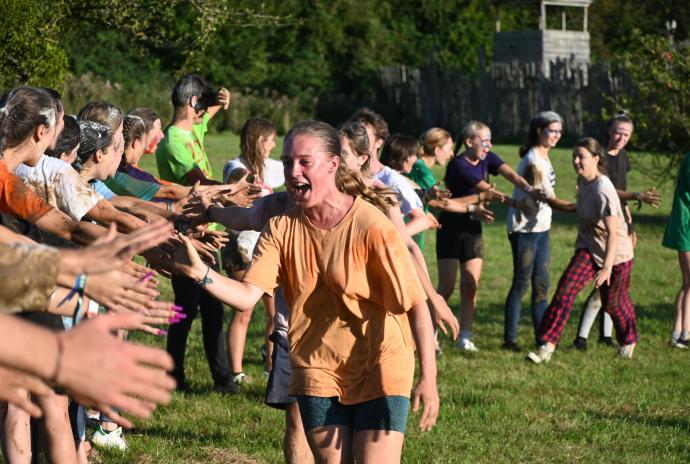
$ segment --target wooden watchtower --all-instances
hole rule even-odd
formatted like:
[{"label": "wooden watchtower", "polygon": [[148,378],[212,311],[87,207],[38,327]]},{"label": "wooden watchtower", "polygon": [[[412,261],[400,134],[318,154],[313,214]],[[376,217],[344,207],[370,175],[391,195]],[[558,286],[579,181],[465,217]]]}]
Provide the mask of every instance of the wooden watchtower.
[{"label": "wooden watchtower", "polygon": [[[593,0],[493,0],[496,12],[496,27],[493,42],[493,64],[517,64],[535,63],[543,72],[548,79],[550,72],[550,62],[557,60],[570,60],[575,67],[590,64],[590,36],[588,30],[588,8]],[[501,31],[500,8],[502,4],[532,5],[539,4],[539,15],[538,30]],[[579,17],[582,13],[582,23],[578,30],[567,30],[568,17],[566,15],[569,10]],[[556,9],[560,10],[559,28],[554,28],[554,20],[547,21],[547,14]],[[579,8],[584,10],[575,11]]]}]

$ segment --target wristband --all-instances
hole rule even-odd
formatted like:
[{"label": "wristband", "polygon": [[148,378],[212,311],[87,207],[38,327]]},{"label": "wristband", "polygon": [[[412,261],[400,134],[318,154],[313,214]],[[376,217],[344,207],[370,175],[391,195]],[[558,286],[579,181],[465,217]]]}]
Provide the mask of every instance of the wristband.
[{"label": "wristband", "polygon": [[521,189],[525,192],[529,194],[533,193],[536,190],[531,185],[527,184]]},{"label": "wristband", "polygon": [[172,202],[166,202],[166,207],[168,212],[172,212],[173,210],[172,206]]},{"label": "wristband", "polygon": [[57,349],[57,354],[55,364],[52,375],[50,376],[48,380],[51,385],[55,385],[57,382],[59,374],[61,370],[64,347],[62,338],[60,335],[56,335]]},{"label": "wristband", "polygon": [[207,286],[208,285],[213,283],[213,281],[208,275],[210,271],[210,266],[207,265],[207,269],[205,274],[204,276],[201,280],[195,281],[195,284],[201,288],[203,288]]},{"label": "wristband", "polygon": [[467,212],[470,213],[474,213],[477,209],[477,205],[472,204],[468,204],[470,205],[467,205]]}]

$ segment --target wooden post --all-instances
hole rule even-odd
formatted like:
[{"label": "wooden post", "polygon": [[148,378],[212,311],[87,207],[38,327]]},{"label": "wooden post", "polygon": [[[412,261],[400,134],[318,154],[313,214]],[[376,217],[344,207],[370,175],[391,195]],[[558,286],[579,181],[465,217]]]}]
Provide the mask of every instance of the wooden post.
[{"label": "wooden post", "polygon": [[561,13],[562,30],[565,31],[566,29],[566,12],[564,8]]},{"label": "wooden post", "polygon": [[543,1],[540,1],[540,19],[539,26],[542,31],[546,30],[546,6]]},{"label": "wooden post", "polygon": [[495,27],[495,32],[500,32],[501,30],[500,17],[500,4],[496,2],[495,7],[496,18]]},{"label": "wooden post", "polygon": [[587,5],[584,9],[583,22],[583,30],[585,33],[588,29],[588,7]]}]

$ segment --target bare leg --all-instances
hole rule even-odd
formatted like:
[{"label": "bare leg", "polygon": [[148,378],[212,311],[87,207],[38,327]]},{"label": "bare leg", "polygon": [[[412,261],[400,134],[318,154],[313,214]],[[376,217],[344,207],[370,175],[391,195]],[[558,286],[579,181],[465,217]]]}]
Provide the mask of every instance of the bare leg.
[{"label": "bare leg", "polygon": [[3,435],[3,456],[8,463],[15,464],[30,464],[32,460],[30,425],[30,417],[28,413],[10,404],[7,407],[7,412],[5,417]]},{"label": "bare leg", "polygon": [[450,298],[454,290],[458,269],[458,261],[455,259],[439,259],[437,263],[439,280],[438,292],[447,302]]},{"label": "bare leg", "polygon": [[479,258],[475,258],[467,261],[461,264],[461,272],[460,291],[461,295],[460,310],[460,324],[462,332],[471,332],[476,310],[476,296],[483,263],[483,259]]},{"label": "bare leg", "polygon": [[[243,372],[243,358],[244,350],[248,328],[253,313],[253,309],[241,312],[237,311],[233,311],[233,316],[228,329],[228,345],[230,366],[232,374]],[[232,279],[240,280],[245,271],[233,272]]]},{"label": "bare leg", "polygon": [[355,451],[357,463],[368,463],[395,464],[400,463],[404,438],[404,434],[396,431],[374,430],[366,430],[355,433]]},{"label": "bare leg", "polygon": [[290,403],[286,405],[286,428],[284,436],[284,457],[286,464],[310,464],[314,463],[314,457],[309,446],[302,422],[301,417],[297,403]]},{"label": "bare leg", "polygon": [[59,395],[54,393],[38,398],[38,403],[44,413],[43,423],[45,428],[46,438],[46,454],[49,458],[50,462],[56,464],[63,463],[67,464],[77,462],[77,457],[76,448],[73,440],[68,411],[68,397],[63,395]]},{"label": "bare leg", "polygon": [[353,436],[352,429],[347,426],[327,426],[314,429],[307,433],[307,438],[309,445],[317,463],[332,464],[350,464],[354,462],[353,457]]},{"label": "bare leg", "polygon": [[679,333],[686,331],[690,331],[690,252],[683,252],[679,251],[678,254],[679,261],[682,277],[682,285],[676,299],[676,305],[673,331]]}]

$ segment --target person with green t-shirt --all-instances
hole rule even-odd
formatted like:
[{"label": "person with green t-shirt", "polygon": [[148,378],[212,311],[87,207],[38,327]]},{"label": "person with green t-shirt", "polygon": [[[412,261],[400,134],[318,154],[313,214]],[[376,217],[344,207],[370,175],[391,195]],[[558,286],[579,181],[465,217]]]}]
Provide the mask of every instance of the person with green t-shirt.
[{"label": "person with green t-shirt", "polygon": [[[445,129],[434,127],[424,132],[420,138],[422,149],[409,174],[405,174],[421,188],[425,190],[430,189],[436,185],[437,181],[430,169],[435,165],[445,166],[449,160],[453,157],[453,141],[449,133]],[[412,237],[418,245],[423,251],[425,242],[425,233],[422,232]],[[424,208],[425,212],[429,212],[429,205],[425,204]]]},{"label": "person with green t-shirt", "polygon": [[[212,179],[212,171],[203,143],[209,120],[222,108],[227,110],[231,97],[230,92],[224,88],[215,93],[202,75],[188,74],[180,78],[172,92],[174,111],[173,121],[164,131],[165,137],[160,143],[156,152],[156,158],[160,179],[191,187],[197,181],[204,185],[220,183]],[[204,347],[215,385],[214,390],[221,392],[234,392],[223,329],[223,304],[201,289],[202,283],[180,276],[173,276],[172,285],[175,296],[175,304],[182,306],[187,318],[170,328],[167,341],[167,350],[176,363],[171,375],[176,379],[178,390],[188,391],[184,370],[184,360],[187,339],[193,320],[200,310],[202,318],[202,328]]]}]

